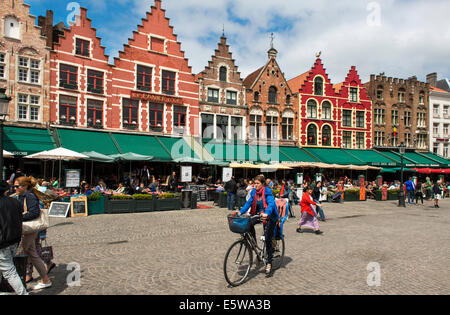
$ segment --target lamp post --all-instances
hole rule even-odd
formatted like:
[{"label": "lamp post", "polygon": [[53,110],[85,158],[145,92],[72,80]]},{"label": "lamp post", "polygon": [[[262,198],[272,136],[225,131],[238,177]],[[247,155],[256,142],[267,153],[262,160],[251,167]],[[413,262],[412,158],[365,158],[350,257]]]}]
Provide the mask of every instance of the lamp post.
[{"label": "lamp post", "polygon": [[399,146],[399,152],[401,156],[401,182],[399,196],[399,202],[398,206],[401,207],[406,207],[405,200],[404,189],[403,185],[404,185],[403,181],[404,167],[404,159],[403,157],[405,153],[405,149],[406,147],[404,143],[402,142]]},{"label": "lamp post", "polygon": [[6,90],[5,88],[0,88],[0,180],[4,180],[4,173],[3,166],[4,168],[3,153],[3,123],[6,118],[7,115],[8,117],[9,109],[9,104],[11,100],[12,99],[5,94]]}]

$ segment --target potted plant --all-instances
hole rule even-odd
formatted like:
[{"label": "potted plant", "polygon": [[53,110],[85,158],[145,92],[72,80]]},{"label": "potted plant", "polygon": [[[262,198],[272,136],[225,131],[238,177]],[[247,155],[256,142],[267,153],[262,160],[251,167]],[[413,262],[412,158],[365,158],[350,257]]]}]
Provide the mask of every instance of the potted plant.
[{"label": "potted plant", "polygon": [[124,213],[133,213],[135,210],[135,202],[130,195],[111,195],[108,200],[107,203],[107,207],[105,207],[105,213],[111,214]]},{"label": "potted plant", "polygon": [[100,192],[95,192],[93,193],[87,197],[88,203],[88,215],[104,214],[105,212],[105,200],[104,195]]},{"label": "potted plant", "polygon": [[135,212],[139,213],[146,212],[153,212],[155,209],[155,204],[154,200],[153,195],[149,194],[136,194],[132,197],[135,202]]},{"label": "potted plant", "polygon": [[171,193],[164,193],[160,195],[158,195],[158,199],[155,200],[155,211],[163,211],[176,210],[180,210],[181,208],[181,197],[179,194]]},{"label": "potted plant", "polygon": [[360,199],[360,190],[358,189],[348,189],[344,191],[344,201],[359,201]]}]

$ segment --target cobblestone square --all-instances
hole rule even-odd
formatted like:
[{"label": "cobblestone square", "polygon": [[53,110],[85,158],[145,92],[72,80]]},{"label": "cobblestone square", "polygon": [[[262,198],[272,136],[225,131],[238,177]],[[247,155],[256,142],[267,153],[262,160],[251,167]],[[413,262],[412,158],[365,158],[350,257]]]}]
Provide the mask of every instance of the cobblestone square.
[{"label": "cobblestone square", "polygon": [[[49,289],[31,294],[72,295],[86,294],[153,295],[217,295],[268,294],[267,288],[270,282],[272,293],[281,294],[450,294],[450,200],[440,200],[440,209],[435,209],[430,201],[418,206],[397,207],[397,203],[392,201],[380,202],[373,201],[336,204],[324,203],[324,210],[329,220],[321,224],[322,236],[311,233],[296,234],[296,228],[300,213],[299,206],[295,208],[297,218],[289,220],[285,225],[286,243],[286,260],[284,266],[275,272],[273,278],[266,279],[263,268],[253,274],[249,281],[237,288],[228,287],[223,274],[223,261],[227,249],[238,236],[229,231],[226,216],[229,212],[225,209],[211,209],[117,215],[100,215],[83,218],[51,218],[51,227],[48,231],[48,243],[53,246],[57,265],[50,275],[54,285]],[[367,269],[370,262],[378,263],[381,271],[381,286],[369,286],[366,281],[371,271]],[[79,264],[81,272],[80,286],[68,286],[68,280],[75,279],[76,269],[72,263]],[[256,233],[261,233],[260,226]]]}]

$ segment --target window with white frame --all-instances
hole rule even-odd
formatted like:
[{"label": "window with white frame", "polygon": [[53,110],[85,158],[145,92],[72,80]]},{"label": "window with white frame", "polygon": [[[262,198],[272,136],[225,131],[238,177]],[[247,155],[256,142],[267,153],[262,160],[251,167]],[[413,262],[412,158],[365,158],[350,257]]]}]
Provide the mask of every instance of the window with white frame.
[{"label": "window with white frame", "polygon": [[449,107],[448,105],[444,105],[443,108],[443,114],[444,118],[448,118],[449,114]]},{"label": "window with white frame", "polygon": [[352,127],[352,111],[350,110],[343,110],[343,126],[346,127]]},{"label": "window with white frame", "polygon": [[434,143],[433,146],[433,153],[437,155],[439,150],[439,145],[438,143]]},{"label": "window with white frame", "polygon": [[40,96],[23,94],[18,94],[18,120],[35,121],[39,121],[40,103]]},{"label": "window with white frame", "polygon": [[330,120],[332,115],[331,114],[331,103],[327,101],[325,101],[322,106],[322,119]]},{"label": "window with white frame", "polygon": [[400,89],[398,93],[398,101],[402,103],[406,102],[405,101],[405,95],[406,93],[404,89]]},{"label": "window with white frame", "polygon": [[391,113],[392,121],[391,121],[393,125],[398,125],[399,123],[399,114],[398,110],[392,110]]},{"label": "window with white frame", "polygon": [[237,103],[237,92],[231,91],[227,91],[226,94],[226,103],[229,105],[236,105]]},{"label": "window with white frame", "polygon": [[6,74],[6,55],[4,53],[0,53],[0,78],[5,78]]},{"label": "window with white frame", "polygon": [[349,94],[349,98],[350,102],[358,102],[358,97],[359,89],[356,87],[350,87]]},{"label": "window with white frame", "polygon": [[38,84],[40,83],[40,61],[38,60],[20,56],[19,59],[18,76],[19,82],[23,82],[27,83]]},{"label": "window with white frame", "polygon": [[365,137],[365,133],[363,132],[356,132],[356,148],[359,149],[363,149],[365,148],[364,141]]},{"label": "window with white frame", "polygon": [[356,114],[356,127],[359,128],[364,128],[365,126],[365,112],[363,111],[357,111]]},{"label": "window with white frame", "polygon": [[425,97],[423,92],[421,92],[419,96],[419,104],[423,105],[424,103],[424,101]]},{"label": "window with white frame", "polygon": [[406,113],[405,111],[404,124],[406,126],[411,126],[411,112],[407,111]]},{"label": "window with white frame", "polygon": [[419,149],[425,149],[426,147],[426,143],[427,135],[425,134],[419,134],[417,140],[418,138],[418,145],[417,145]]},{"label": "window with white frame", "polygon": [[316,119],[317,117],[317,104],[315,100],[309,100],[307,103],[307,117],[310,118]]},{"label": "window with white frame", "polygon": [[208,88],[208,102],[217,103],[219,103],[219,89]]},{"label": "window with white frame", "polygon": [[440,105],[438,104],[434,104],[433,107],[433,117],[439,117],[439,113]]},{"label": "window with white frame", "polygon": [[375,124],[384,124],[385,122],[385,109],[377,108],[374,111],[374,118]]},{"label": "window with white frame", "polygon": [[350,131],[344,131],[343,134],[343,147],[348,149],[352,148],[352,132]]},{"label": "window with white frame", "polygon": [[437,123],[433,124],[433,135],[437,137],[438,135],[439,137],[439,124],[435,124]]},{"label": "window with white frame", "polygon": [[443,156],[446,158],[449,158],[449,146],[448,144],[444,144],[443,152]]},{"label": "window with white frame", "polygon": [[449,124],[444,124],[443,127],[443,133],[444,137],[448,137],[449,135]]},{"label": "window with white frame", "polygon": [[411,147],[412,144],[411,139],[411,134],[409,133],[405,133],[405,144],[407,147]]},{"label": "window with white frame", "polygon": [[375,134],[375,146],[384,146],[385,144],[385,132],[380,131],[376,131]]},{"label": "window with white frame", "polygon": [[425,128],[426,126],[426,113],[420,112],[417,115],[417,127],[420,128]]}]

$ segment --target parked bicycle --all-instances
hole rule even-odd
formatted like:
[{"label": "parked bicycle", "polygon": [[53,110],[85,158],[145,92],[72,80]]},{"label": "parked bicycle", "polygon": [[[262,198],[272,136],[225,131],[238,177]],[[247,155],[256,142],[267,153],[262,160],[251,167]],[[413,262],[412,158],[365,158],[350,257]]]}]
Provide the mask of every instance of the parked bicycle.
[{"label": "parked bicycle", "polygon": [[[260,245],[250,233],[250,228],[257,223],[261,222],[261,215],[251,216],[237,216],[229,215],[228,219],[230,230],[235,233],[241,234],[241,238],[231,245],[226,254],[224,262],[224,276],[229,285],[235,287],[244,283],[247,279],[253,263],[253,253],[255,253],[258,263],[257,267],[265,266],[267,262],[267,253],[265,243],[264,234],[260,239]],[[285,253],[285,243],[284,236],[280,232],[281,236],[273,239],[274,251],[272,266],[273,270],[279,269],[282,265]]]}]

